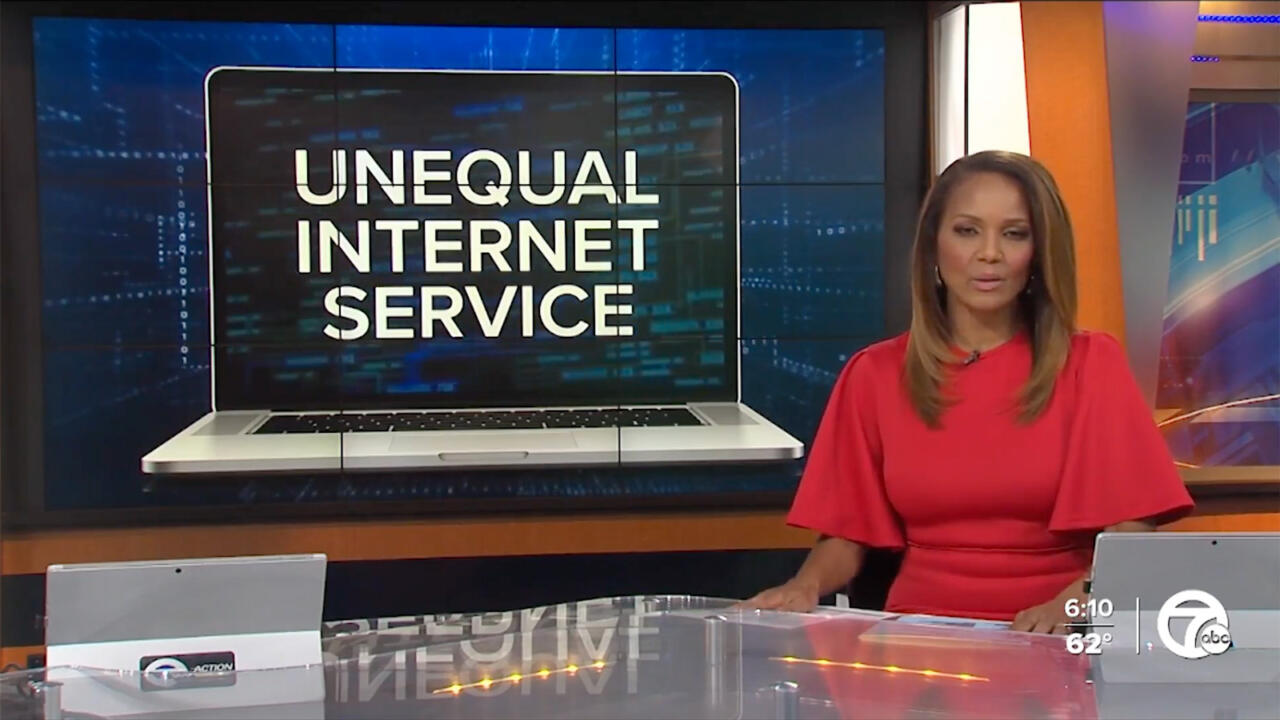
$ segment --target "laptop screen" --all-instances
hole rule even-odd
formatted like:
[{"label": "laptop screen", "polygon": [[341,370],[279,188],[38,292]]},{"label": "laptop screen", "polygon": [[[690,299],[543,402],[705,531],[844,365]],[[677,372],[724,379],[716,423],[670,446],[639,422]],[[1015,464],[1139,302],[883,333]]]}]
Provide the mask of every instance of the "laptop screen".
[{"label": "laptop screen", "polygon": [[382,407],[491,407],[662,403],[737,399],[738,255],[738,88],[732,77],[718,73],[660,74],[362,71],[217,68],[206,78],[215,401],[217,409],[362,409]]}]

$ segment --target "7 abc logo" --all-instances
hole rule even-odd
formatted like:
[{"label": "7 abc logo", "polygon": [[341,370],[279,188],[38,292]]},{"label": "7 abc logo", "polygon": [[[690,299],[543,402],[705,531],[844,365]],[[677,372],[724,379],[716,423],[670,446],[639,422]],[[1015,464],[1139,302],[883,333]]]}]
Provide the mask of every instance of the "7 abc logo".
[{"label": "7 abc logo", "polygon": [[[1209,592],[1193,589],[1177,592],[1162,605],[1157,618],[1157,629],[1160,639],[1169,650],[1180,657],[1193,660],[1224,653],[1232,646],[1227,613],[1221,602]],[[1174,637],[1171,624],[1175,619],[1188,619],[1188,624],[1181,638]]]}]

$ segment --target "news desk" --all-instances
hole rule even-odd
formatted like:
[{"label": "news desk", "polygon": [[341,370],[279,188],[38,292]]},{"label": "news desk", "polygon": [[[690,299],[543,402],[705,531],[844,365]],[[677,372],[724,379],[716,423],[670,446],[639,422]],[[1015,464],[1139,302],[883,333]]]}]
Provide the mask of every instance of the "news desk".
[{"label": "news desk", "polygon": [[807,614],[732,610],[730,600],[682,596],[643,596],[598,599],[503,613],[412,617],[326,624],[322,632],[324,665],[215,674],[184,680],[78,668],[56,685],[31,672],[2,676],[5,719],[105,717],[252,718],[780,718],[1274,718],[1280,715],[1280,655],[1250,658],[1250,666],[1272,664],[1259,675],[1215,678],[1207,682],[1105,683],[1098,671],[1099,657],[1069,653],[1063,637],[1027,634],[971,623],[830,608]]}]

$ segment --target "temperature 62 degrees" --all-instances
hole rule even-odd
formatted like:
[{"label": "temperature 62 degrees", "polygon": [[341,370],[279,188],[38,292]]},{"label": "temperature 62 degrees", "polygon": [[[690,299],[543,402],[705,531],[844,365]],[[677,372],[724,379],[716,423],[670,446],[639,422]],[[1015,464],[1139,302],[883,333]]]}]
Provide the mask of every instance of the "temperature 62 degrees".
[{"label": "temperature 62 degrees", "polygon": [[1104,645],[1109,645],[1112,641],[1112,634],[1108,632],[1101,633],[1093,632],[1086,633],[1072,633],[1066,636],[1066,646],[1069,652],[1076,655],[1100,655]]}]

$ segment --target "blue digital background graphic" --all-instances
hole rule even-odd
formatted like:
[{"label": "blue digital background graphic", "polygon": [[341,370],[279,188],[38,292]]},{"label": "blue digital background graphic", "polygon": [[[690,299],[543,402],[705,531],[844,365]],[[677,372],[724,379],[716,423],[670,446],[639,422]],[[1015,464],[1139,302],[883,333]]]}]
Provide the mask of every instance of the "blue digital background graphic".
[{"label": "blue digital background graphic", "polygon": [[[1175,459],[1187,466],[1270,465],[1280,464],[1280,400],[1265,400],[1280,393],[1280,231],[1280,104],[1273,102],[1191,102],[1188,107],[1164,324],[1156,406],[1188,417],[1173,422],[1164,430]],[[1196,415],[1195,411],[1235,403],[1243,403]]]},{"label": "blue digital background graphic", "polygon": [[740,89],[741,301],[745,336],[741,342],[743,401],[808,444],[837,373],[851,353],[884,335],[884,41],[882,31],[538,29],[175,22],[37,18],[34,38],[43,305],[45,495],[47,509],[428,498],[677,496],[682,494],[787,491],[794,487],[803,461],[778,465],[592,469],[273,478],[269,483],[247,478],[183,490],[147,488],[139,457],[210,409],[210,335],[203,82],[209,68],[229,66],[682,72],[721,71],[733,75]]}]

